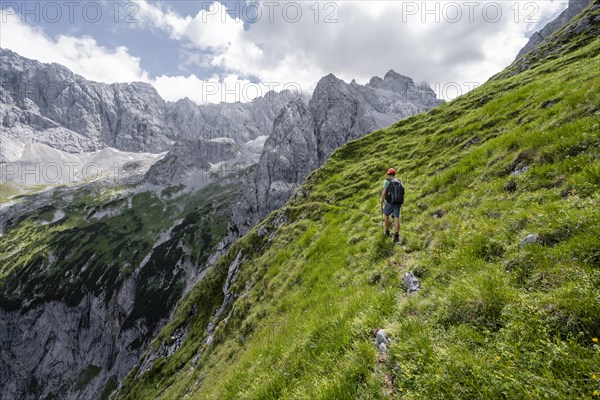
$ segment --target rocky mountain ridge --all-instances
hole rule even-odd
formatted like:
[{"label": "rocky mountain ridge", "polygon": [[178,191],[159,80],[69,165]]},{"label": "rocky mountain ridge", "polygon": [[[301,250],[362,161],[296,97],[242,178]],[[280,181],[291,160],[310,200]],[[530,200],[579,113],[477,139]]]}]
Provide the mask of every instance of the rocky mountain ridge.
[{"label": "rocky mountain ridge", "polygon": [[243,199],[234,207],[233,222],[230,230],[233,236],[245,233],[271,212],[285,204],[310,173],[324,163],[335,149],[348,142],[410,116],[426,111],[442,103],[427,84],[418,85],[410,78],[390,69],[383,78],[373,77],[367,85],[357,84],[354,80],[349,84],[331,74],[327,75],[318,82],[312,97],[307,106],[300,101],[290,102],[274,121],[273,129],[254,172],[248,175],[242,189]]},{"label": "rocky mountain ridge", "polygon": [[582,11],[582,10],[594,0],[569,0],[568,7],[556,18],[543,27],[540,31],[535,32],[529,39],[526,45],[520,50],[515,59],[519,59],[524,55],[532,50],[555,32],[568,23],[571,19]]},{"label": "rocky mountain ridge", "polygon": [[227,103],[198,105],[185,98],[174,103],[164,101],[152,85],[140,82],[107,84],[89,81],[58,64],[45,64],[24,58],[9,50],[0,48],[0,133],[4,142],[0,152],[0,162],[17,161],[25,142],[40,142],[60,150],[73,153],[88,152],[110,147],[123,151],[158,153],[170,150],[177,140],[210,139],[221,137],[233,138],[239,145],[263,135],[269,135],[273,120],[291,95],[289,91],[269,92],[249,103]]}]

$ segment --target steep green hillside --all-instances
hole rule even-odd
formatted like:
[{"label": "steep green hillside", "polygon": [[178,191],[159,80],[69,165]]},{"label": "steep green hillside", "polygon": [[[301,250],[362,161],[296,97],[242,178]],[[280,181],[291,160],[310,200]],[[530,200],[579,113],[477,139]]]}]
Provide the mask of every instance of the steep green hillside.
[{"label": "steep green hillside", "polygon": [[137,193],[126,188],[102,184],[91,184],[80,188],[60,187],[51,192],[51,197],[44,200],[45,193],[22,197],[22,201],[33,201],[26,212],[7,217],[5,231],[0,241],[0,307],[5,310],[20,310],[24,312],[46,302],[63,301],[70,306],[77,306],[88,292],[102,297],[108,302],[116,294],[126,278],[142,265],[138,273],[134,307],[123,323],[123,330],[143,317],[150,328],[154,328],[161,318],[165,318],[182,294],[185,284],[185,262],[198,267],[205,263],[213,248],[224,237],[231,212],[231,199],[237,189],[237,185],[223,186],[212,184],[197,192],[173,196],[174,187],[157,194],[151,191]]},{"label": "steep green hillside", "polygon": [[[140,368],[131,373],[116,397],[126,399],[252,399],[511,398],[583,398],[597,396],[600,389],[600,150],[600,6],[562,30],[551,46],[459,99],[342,146],[321,169],[315,171],[291,201],[236,243],[209,274],[180,302],[172,319],[156,339]],[[401,247],[382,237],[378,197],[387,167],[396,166],[407,188]],[[409,296],[402,288],[402,277],[410,270],[421,279],[422,291]],[[373,331],[384,327],[391,339],[389,354],[376,352]],[[538,242],[520,246],[523,237],[537,232]],[[206,330],[211,321],[217,328]]]}]

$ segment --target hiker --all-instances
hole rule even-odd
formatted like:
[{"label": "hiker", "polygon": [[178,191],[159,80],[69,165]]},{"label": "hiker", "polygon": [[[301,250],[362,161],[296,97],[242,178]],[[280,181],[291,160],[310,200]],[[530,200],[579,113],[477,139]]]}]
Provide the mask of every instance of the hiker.
[{"label": "hiker", "polygon": [[387,175],[384,183],[380,201],[382,207],[382,211],[384,215],[385,234],[388,238],[390,235],[389,227],[390,223],[390,214],[395,218],[395,231],[393,239],[394,243],[399,243],[399,237],[400,215],[400,209],[404,201],[404,188],[401,181],[395,178],[396,172],[394,168],[390,168],[387,172]]}]

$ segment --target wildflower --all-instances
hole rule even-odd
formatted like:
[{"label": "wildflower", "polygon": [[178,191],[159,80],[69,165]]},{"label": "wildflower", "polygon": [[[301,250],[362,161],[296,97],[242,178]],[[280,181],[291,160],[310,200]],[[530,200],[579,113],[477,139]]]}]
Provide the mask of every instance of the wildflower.
[{"label": "wildflower", "polygon": [[597,376],[594,372],[592,375],[592,379],[595,380],[597,380]]},{"label": "wildflower", "polygon": [[600,392],[598,390],[594,390],[593,395],[594,396],[600,396]]},{"label": "wildflower", "polygon": [[596,343],[600,340],[596,337],[594,337],[593,339],[592,337],[592,342]]}]

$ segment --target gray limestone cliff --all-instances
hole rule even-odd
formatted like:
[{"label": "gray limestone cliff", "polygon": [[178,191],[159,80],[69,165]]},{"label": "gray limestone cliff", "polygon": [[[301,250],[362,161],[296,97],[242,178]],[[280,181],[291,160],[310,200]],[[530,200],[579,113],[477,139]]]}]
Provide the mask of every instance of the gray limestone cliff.
[{"label": "gray limestone cliff", "polygon": [[243,188],[243,199],[235,207],[230,232],[233,237],[244,234],[272,211],[284,205],[311,172],[323,164],[335,149],[348,142],[376,130],[390,125],[402,119],[428,110],[440,104],[433,90],[426,84],[417,84],[410,78],[390,70],[383,78],[375,77],[366,85],[360,85],[353,81],[349,84],[330,74],[320,80],[307,107],[300,101],[289,103],[275,120],[272,133],[269,137],[255,171],[247,176]]},{"label": "gray limestone cliff", "polygon": [[529,39],[528,43],[518,52],[516,59],[518,59],[532,50],[555,32],[567,24],[572,18],[580,13],[586,6],[592,2],[592,0],[569,0],[568,7],[556,18],[543,27],[540,31],[535,32]]},{"label": "gray limestone cliff", "polygon": [[264,218],[269,212],[285,203],[292,195],[308,174],[318,167],[318,148],[315,121],[308,107],[301,99],[297,99],[286,106],[275,120],[272,134],[267,140],[258,164],[253,171],[246,176],[242,191],[242,199],[234,209],[234,218],[237,217],[237,225],[235,229],[242,233],[250,229]]},{"label": "gray limestone cliff", "polygon": [[198,105],[185,98],[174,103],[164,101],[152,85],[140,82],[107,84],[89,81],[58,64],[45,64],[22,57],[8,49],[0,49],[0,136],[2,143],[0,150],[0,163],[18,160],[26,143],[30,142],[46,144],[56,149],[72,153],[88,152],[110,147],[123,151],[160,153],[172,149],[176,141],[228,137],[241,144],[254,140],[261,136],[269,135],[274,118],[293,95],[288,90],[279,93],[269,92],[249,103],[227,103]]},{"label": "gray limestone cliff", "polygon": [[128,372],[145,348],[136,344],[140,338],[151,334],[143,323],[122,332],[117,315],[125,315],[128,304],[133,304],[134,288],[133,284],[125,284],[119,295],[121,300],[108,302],[89,294],[77,305],[72,307],[60,301],[54,301],[25,312],[0,310],[0,331],[1,336],[0,375],[2,379],[0,399],[29,399],[48,398],[52,395],[62,399],[86,399],[97,398],[104,391],[110,391]]}]

